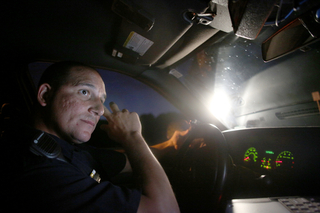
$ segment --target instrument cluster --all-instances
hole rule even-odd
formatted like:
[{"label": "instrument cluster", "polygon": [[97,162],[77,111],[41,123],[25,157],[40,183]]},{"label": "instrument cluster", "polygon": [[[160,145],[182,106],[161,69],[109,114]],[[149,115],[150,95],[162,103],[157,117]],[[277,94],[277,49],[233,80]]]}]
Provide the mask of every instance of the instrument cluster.
[{"label": "instrument cluster", "polygon": [[243,160],[245,166],[264,169],[268,170],[281,169],[287,170],[289,169],[293,169],[294,167],[295,161],[294,154],[290,151],[284,151],[278,152],[278,153],[271,150],[262,150],[256,151],[258,150],[254,147],[249,147],[244,154]]}]

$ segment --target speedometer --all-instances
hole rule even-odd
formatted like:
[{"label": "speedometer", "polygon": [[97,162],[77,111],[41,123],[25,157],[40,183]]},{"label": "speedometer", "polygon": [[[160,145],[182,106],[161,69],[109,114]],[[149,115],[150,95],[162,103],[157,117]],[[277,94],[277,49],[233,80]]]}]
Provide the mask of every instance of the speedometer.
[{"label": "speedometer", "polygon": [[285,168],[293,168],[294,164],[294,159],[293,154],[289,151],[284,151],[282,152],[277,156],[276,161],[276,167]]},{"label": "speedometer", "polygon": [[251,147],[245,152],[244,157],[244,161],[247,162],[256,162],[258,157],[258,154],[255,148],[253,147]]}]

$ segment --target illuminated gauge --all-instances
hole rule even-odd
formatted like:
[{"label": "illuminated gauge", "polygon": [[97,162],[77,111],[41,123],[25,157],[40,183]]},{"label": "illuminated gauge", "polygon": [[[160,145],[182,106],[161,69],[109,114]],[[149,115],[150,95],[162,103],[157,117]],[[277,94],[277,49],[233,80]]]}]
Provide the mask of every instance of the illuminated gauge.
[{"label": "illuminated gauge", "polygon": [[258,157],[258,154],[255,148],[253,147],[250,148],[245,152],[244,157],[244,161],[247,162],[256,162]]},{"label": "illuminated gauge", "polygon": [[276,161],[276,167],[287,168],[293,168],[294,164],[294,159],[293,154],[289,151],[284,151],[282,152],[277,156]]},{"label": "illuminated gauge", "polygon": [[272,168],[271,165],[271,160],[272,162],[271,158],[265,157],[261,160],[261,167],[267,169],[271,169]]}]

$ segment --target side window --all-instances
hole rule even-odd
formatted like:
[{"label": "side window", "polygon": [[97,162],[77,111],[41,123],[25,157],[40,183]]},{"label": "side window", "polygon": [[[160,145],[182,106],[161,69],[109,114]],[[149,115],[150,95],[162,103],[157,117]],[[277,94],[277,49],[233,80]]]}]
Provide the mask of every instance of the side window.
[{"label": "side window", "polygon": [[[156,144],[167,140],[166,134],[166,130],[169,123],[176,120],[183,119],[182,115],[179,110],[154,90],[141,82],[128,76],[115,72],[98,69],[106,85],[107,98],[105,104],[108,108],[109,102],[114,102],[118,105],[120,109],[126,108],[131,112],[136,112],[139,114],[142,125],[142,132],[144,137],[149,144],[150,145]],[[101,117],[96,129],[89,142],[92,145],[102,147],[110,147],[117,146],[117,144],[109,140],[104,132],[100,129],[100,125],[107,122],[105,118]],[[51,63],[36,62],[29,64],[29,70],[36,87],[37,85],[42,73]]]}]

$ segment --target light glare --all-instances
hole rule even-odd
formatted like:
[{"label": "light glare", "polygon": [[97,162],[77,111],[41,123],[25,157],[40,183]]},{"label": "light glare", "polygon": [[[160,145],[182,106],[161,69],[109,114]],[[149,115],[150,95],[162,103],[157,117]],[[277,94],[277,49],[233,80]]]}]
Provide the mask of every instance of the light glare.
[{"label": "light glare", "polygon": [[216,117],[220,120],[222,121],[226,119],[230,111],[231,107],[231,102],[227,94],[222,90],[217,90],[214,94],[212,98],[212,100],[210,104],[210,110],[214,115]]}]

